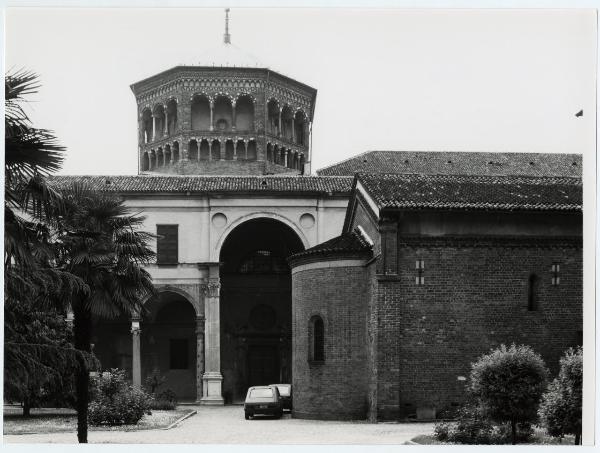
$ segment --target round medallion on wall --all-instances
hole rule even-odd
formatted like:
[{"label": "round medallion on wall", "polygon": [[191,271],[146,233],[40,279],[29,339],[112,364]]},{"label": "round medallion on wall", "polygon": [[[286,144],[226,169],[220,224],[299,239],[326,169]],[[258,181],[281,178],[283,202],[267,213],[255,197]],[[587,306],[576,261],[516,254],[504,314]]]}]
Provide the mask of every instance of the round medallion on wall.
[{"label": "round medallion on wall", "polygon": [[222,213],[217,213],[213,215],[212,219],[212,223],[214,227],[219,228],[223,228],[227,223],[227,217]]},{"label": "round medallion on wall", "polygon": [[276,319],[276,312],[270,305],[261,304],[254,307],[251,311],[249,317],[249,321],[250,325],[258,330],[266,330],[271,328],[275,325]]},{"label": "round medallion on wall", "polygon": [[313,227],[315,222],[315,220],[314,216],[308,213],[306,213],[300,216],[300,223],[301,227],[305,229],[309,229]]}]

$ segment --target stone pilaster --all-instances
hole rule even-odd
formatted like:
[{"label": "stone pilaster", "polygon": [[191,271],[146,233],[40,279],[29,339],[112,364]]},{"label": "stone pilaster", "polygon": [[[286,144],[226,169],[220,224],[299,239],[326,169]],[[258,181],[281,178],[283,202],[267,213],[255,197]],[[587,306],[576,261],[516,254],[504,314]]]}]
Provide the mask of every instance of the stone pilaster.
[{"label": "stone pilaster", "polygon": [[203,395],[203,377],[205,370],[205,342],[204,338],[205,332],[205,316],[198,316],[196,319],[196,338],[197,342],[196,365],[197,363],[196,382],[197,394],[196,401],[201,402]]},{"label": "stone pilaster", "polygon": [[220,372],[220,316],[219,312],[220,298],[220,282],[218,276],[219,271],[217,265],[209,271],[210,278],[205,288],[205,369],[202,380],[202,387],[203,395],[200,403],[206,405],[222,405],[224,402],[221,391],[223,378]]}]

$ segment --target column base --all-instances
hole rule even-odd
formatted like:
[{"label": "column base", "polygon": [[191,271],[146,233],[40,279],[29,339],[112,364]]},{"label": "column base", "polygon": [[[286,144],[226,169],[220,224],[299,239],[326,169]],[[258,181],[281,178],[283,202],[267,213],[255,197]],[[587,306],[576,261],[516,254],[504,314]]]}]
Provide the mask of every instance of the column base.
[{"label": "column base", "polygon": [[202,376],[203,384],[203,395],[199,402],[202,405],[224,405],[224,400],[221,393],[222,383],[223,378],[220,372],[207,372]]}]

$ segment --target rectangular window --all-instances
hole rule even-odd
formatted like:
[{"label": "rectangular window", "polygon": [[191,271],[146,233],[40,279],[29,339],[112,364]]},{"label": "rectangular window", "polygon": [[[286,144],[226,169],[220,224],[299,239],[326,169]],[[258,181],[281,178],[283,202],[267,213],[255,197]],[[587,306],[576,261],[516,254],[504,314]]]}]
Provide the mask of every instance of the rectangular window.
[{"label": "rectangular window", "polygon": [[170,369],[188,369],[189,364],[188,361],[188,339],[170,339]]},{"label": "rectangular window", "polygon": [[417,275],[415,281],[417,285],[424,285],[424,260],[417,260],[416,263],[415,267],[417,271]]},{"label": "rectangular window", "polygon": [[157,264],[178,264],[178,225],[157,225]]}]

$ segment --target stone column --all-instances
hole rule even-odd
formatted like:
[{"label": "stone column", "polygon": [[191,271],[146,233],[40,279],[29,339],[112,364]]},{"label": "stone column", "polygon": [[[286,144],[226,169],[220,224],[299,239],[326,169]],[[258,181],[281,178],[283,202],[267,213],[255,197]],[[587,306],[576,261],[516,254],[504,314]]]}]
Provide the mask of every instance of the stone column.
[{"label": "stone column", "polygon": [[278,131],[277,136],[280,137],[281,137],[282,133],[282,110],[280,107],[278,117]]},{"label": "stone column", "polygon": [[233,160],[237,160],[237,148],[238,140],[235,140],[233,143]]},{"label": "stone column", "polygon": [[220,372],[220,316],[219,312],[220,296],[220,290],[219,271],[218,266],[212,266],[209,270],[209,280],[206,285],[205,296],[205,371],[202,378],[203,382],[202,390],[203,394],[200,404],[209,405],[222,405],[224,402],[221,392],[223,378]]},{"label": "stone column", "polygon": [[164,108],[164,122],[165,120],[164,127],[164,132],[163,134],[166,138],[168,135],[168,113],[166,105]]},{"label": "stone column", "polygon": [[134,386],[141,389],[141,365],[140,342],[141,331],[139,318],[132,318],[131,328],[132,338],[132,381]]},{"label": "stone column", "polygon": [[156,120],[157,118],[155,114],[152,115],[153,123],[152,140],[156,140]]},{"label": "stone column", "polygon": [[288,150],[285,150],[284,153],[284,166],[287,167],[288,167]]},{"label": "stone column", "polygon": [[225,158],[225,152],[226,140],[222,138],[220,141],[220,160],[224,160]]},{"label": "stone column", "polygon": [[248,141],[244,140],[244,147],[245,151],[244,158],[246,161],[248,158],[248,153],[247,155],[248,147]]},{"label": "stone column", "polygon": [[198,316],[196,319],[196,333],[197,347],[196,362],[197,366],[196,379],[196,385],[197,391],[196,402],[201,402],[203,395],[203,377],[205,369],[205,343],[204,339],[205,331],[205,316]]},{"label": "stone column", "polygon": [[232,131],[236,131],[237,126],[236,125],[236,101],[232,102]]},{"label": "stone column", "polygon": [[214,105],[213,100],[210,100],[209,104],[210,108],[210,131],[213,131],[214,129],[214,115],[213,117]]},{"label": "stone column", "polygon": [[295,137],[295,119],[296,118],[292,117],[291,122],[291,134],[292,142],[294,143],[296,142]]}]

